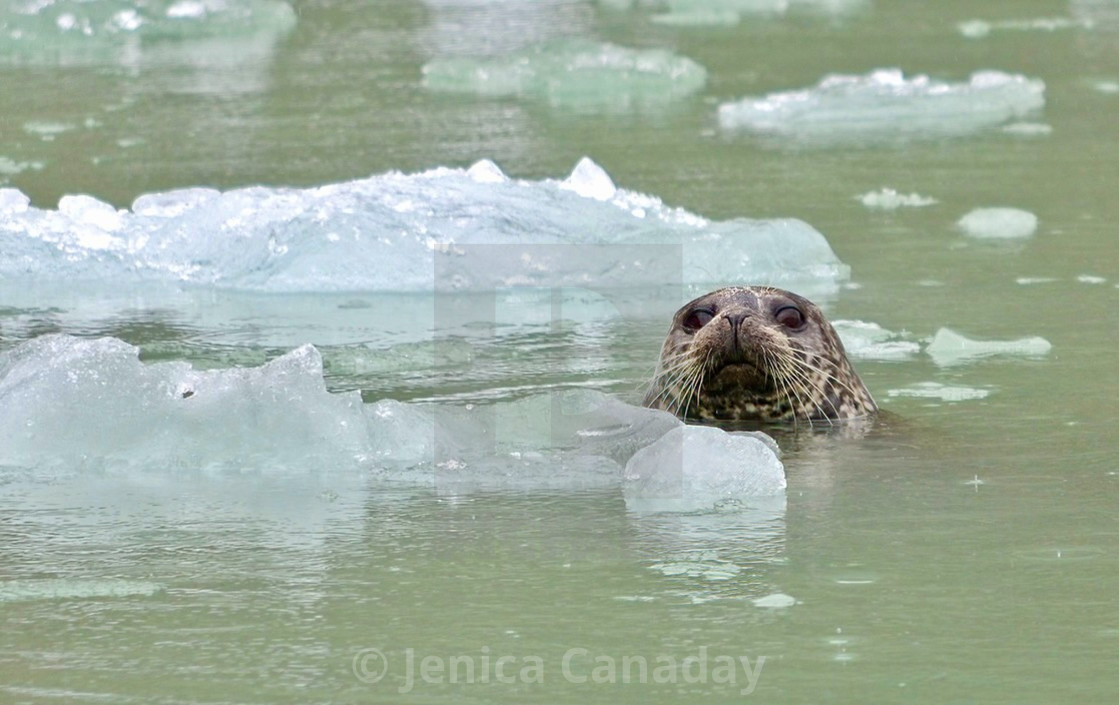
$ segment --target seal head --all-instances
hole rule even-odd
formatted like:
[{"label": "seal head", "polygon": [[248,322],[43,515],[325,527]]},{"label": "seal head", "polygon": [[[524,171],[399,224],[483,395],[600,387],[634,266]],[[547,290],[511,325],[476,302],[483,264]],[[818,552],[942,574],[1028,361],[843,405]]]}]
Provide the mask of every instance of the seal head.
[{"label": "seal head", "polygon": [[648,407],[666,410],[682,418],[711,421],[751,420],[765,422],[826,421],[864,417],[875,413],[878,407],[851,365],[836,332],[815,304],[791,292],[769,287],[729,287],[714,291],[685,304],[675,315],[661,353],[654,380],[643,402]]}]

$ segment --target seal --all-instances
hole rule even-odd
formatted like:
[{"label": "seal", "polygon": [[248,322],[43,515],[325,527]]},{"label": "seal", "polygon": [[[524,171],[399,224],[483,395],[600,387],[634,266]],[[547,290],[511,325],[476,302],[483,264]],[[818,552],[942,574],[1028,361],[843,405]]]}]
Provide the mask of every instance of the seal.
[{"label": "seal", "polygon": [[777,288],[748,286],[721,288],[689,302],[677,311],[661,352],[654,379],[643,402],[646,407],[666,410],[681,418],[705,421],[811,422],[861,418],[877,413],[877,405],[850,363],[838,335],[817,306],[801,296]]}]

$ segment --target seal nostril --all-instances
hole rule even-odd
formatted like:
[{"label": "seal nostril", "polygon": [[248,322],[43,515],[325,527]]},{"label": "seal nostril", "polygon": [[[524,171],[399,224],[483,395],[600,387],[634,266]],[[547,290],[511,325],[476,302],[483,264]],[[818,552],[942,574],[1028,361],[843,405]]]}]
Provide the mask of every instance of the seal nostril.
[{"label": "seal nostril", "polygon": [[742,311],[736,311],[724,314],[726,318],[733,328],[737,329],[748,316],[748,312]]}]

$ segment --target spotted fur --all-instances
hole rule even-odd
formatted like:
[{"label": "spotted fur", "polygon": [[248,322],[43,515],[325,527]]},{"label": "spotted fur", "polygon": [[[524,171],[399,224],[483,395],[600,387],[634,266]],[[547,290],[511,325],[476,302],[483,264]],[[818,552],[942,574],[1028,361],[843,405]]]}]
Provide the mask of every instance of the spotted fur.
[{"label": "spotted fur", "polygon": [[752,420],[766,422],[827,421],[865,417],[877,412],[877,405],[848,360],[838,335],[817,306],[797,294],[770,287],[730,287],[717,290],[686,304],[676,313],[662,350],[653,382],[643,402],[646,407],[664,409],[682,418],[701,420]]}]

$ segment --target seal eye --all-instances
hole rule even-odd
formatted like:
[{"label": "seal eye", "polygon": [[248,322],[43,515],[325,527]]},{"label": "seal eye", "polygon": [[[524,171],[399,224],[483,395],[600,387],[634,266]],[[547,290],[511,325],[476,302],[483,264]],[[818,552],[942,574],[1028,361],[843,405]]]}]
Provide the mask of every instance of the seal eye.
[{"label": "seal eye", "polygon": [[786,306],[781,308],[776,312],[775,317],[777,322],[788,329],[797,330],[801,328],[805,325],[805,319],[803,313],[797,308],[793,306]]},{"label": "seal eye", "polygon": [[694,332],[701,328],[709,322],[714,316],[713,312],[705,309],[696,309],[689,313],[683,322],[684,329]]}]

